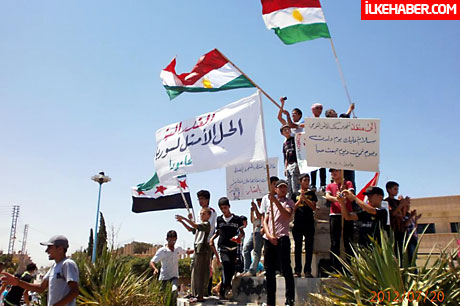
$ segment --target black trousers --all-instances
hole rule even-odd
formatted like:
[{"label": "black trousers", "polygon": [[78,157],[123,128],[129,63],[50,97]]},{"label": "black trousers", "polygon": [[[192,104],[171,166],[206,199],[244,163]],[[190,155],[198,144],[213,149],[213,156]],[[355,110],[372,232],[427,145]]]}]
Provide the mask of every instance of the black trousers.
[{"label": "black trousers", "polygon": [[[342,215],[330,215],[330,229],[331,249],[330,247],[331,255],[331,264],[334,269],[340,270],[341,266],[340,261],[333,254],[340,256],[340,247],[342,232]],[[345,253],[351,257],[353,253],[350,244],[352,242],[353,234],[353,221],[344,220],[343,233]]]},{"label": "black trousers", "polygon": [[222,284],[220,288],[220,295],[223,296],[225,295],[225,290],[231,288],[231,282],[233,277],[235,273],[235,266],[237,255],[237,251],[235,250],[229,250],[221,249],[220,248],[219,253],[221,260],[223,272],[222,273]]},{"label": "black trousers", "polygon": [[264,239],[264,260],[266,273],[267,293],[267,305],[276,305],[276,275],[275,273],[277,262],[281,262],[281,271],[285,279],[286,299],[291,301],[295,301],[295,284],[291,266],[290,253],[290,241],[289,236],[285,236],[278,239],[278,243],[276,246],[270,243],[268,240]]},{"label": "black trousers", "polygon": [[[321,168],[319,169],[320,175],[320,187],[325,186],[327,185],[326,178],[326,170],[325,168]],[[311,172],[311,184],[312,186],[316,186],[316,182],[317,174],[318,170],[316,170]]]},{"label": "black trousers", "polygon": [[311,273],[311,267],[313,251],[315,227],[313,219],[306,224],[298,225],[294,224],[292,231],[294,241],[295,245],[295,265],[294,272],[300,274],[302,271],[302,253],[303,241],[305,237],[305,260],[304,273]]}]

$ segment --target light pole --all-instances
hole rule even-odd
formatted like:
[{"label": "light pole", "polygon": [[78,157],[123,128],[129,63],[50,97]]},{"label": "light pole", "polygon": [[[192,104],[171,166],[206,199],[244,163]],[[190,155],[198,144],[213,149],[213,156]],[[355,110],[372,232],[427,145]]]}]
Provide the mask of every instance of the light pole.
[{"label": "light pole", "polygon": [[92,180],[98,183],[99,183],[99,187],[98,200],[96,218],[95,230],[95,234],[92,253],[92,262],[94,265],[96,258],[97,240],[98,232],[99,214],[100,206],[101,188],[102,184],[111,181],[111,178],[105,175],[103,171],[100,171],[98,175],[95,175],[91,177]]}]

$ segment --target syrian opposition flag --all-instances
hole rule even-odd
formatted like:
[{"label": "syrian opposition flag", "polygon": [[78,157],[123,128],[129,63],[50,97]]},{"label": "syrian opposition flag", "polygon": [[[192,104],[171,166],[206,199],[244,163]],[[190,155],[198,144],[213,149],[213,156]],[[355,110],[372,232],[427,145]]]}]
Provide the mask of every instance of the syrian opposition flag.
[{"label": "syrian opposition flag", "polygon": [[135,187],[132,188],[132,198],[133,200],[132,211],[136,213],[181,208],[186,208],[181,194],[181,190],[190,208],[192,207],[192,204],[188,187],[186,180],[186,176],[182,176],[160,183],[159,179],[156,173],[148,182],[139,184]]},{"label": "syrian opposition flag", "polygon": [[183,92],[210,92],[241,88],[255,87],[251,82],[216,49],[215,49],[201,57],[191,72],[178,75],[175,71],[176,61],[175,57],[170,63],[160,74],[164,86],[171,100],[178,96]]},{"label": "syrian opposition flag", "polygon": [[364,201],[365,196],[364,193],[365,192],[367,188],[372,187],[377,185],[379,176],[379,172],[376,172],[374,176],[364,187],[357,195],[356,197],[361,200]]},{"label": "syrian opposition flag", "polygon": [[291,44],[323,37],[324,38],[331,38],[323,11],[319,0],[261,0],[263,17],[265,23],[268,29],[273,29],[280,39],[286,44]]}]

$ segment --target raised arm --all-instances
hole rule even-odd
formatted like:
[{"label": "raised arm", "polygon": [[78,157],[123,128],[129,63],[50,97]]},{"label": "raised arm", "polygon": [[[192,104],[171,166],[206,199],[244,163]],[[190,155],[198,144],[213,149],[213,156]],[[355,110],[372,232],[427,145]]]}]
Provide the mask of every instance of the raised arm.
[{"label": "raised arm", "polygon": [[351,112],[355,109],[355,104],[353,103],[351,104],[350,105],[346,113],[344,113],[348,116],[350,116]]},{"label": "raised arm", "polygon": [[179,215],[176,215],[176,220],[184,226],[188,231],[192,232],[194,229],[194,228],[188,225],[183,221],[185,220],[189,220]]},{"label": "raised arm", "polygon": [[[253,202],[251,202],[251,206],[255,215],[255,219],[259,219],[263,216],[262,215],[259,211],[259,209],[255,203]],[[253,216],[251,213],[251,221],[253,224]]]},{"label": "raised arm", "polygon": [[347,190],[345,190],[341,193],[350,201],[354,201],[365,211],[371,214],[375,215],[377,212],[377,210],[373,207],[372,206],[365,203],[354,195],[351,191]]},{"label": "raised arm", "polygon": [[358,216],[354,213],[350,213],[347,208],[346,205],[346,198],[343,196],[339,196],[338,198],[338,202],[339,202],[341,207],[341,211],[342,215],[345,220],[358,220]]},{"label": "raised arm", "polygon": [[43,280],[41,284],[33,284],[22,281],[14,276],[6,272],[1,272],[2,276],[1,280],[8,285],[14,286],[18,286],[26,290],[35,292],[40,293],[44,292],[48,287],[48,279]]},{"label": "raised arm", "polygon": [[287,123],[282,116],[284,112],[284,108],[285,100],[282,98],[280,98],[281,105],[281,109],[280,107],[278,114],[278,117],[277,117],[279,121],[282,125],[286,125]]}]

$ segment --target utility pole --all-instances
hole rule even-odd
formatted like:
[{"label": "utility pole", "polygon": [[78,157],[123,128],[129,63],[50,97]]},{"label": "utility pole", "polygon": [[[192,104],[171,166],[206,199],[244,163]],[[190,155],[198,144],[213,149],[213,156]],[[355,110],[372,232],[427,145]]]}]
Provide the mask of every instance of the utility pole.
[{"label": "utility pole", "polygon": [[10,235],[8,250],[8,255],[13,255],[14,251],[14,244],[16,237],[17,220],[19,216],[20,205],[15,205],[13,206],[12,215],[12,221]]},{"label": "utility pole", "polygon": [[26,244],[27,240],[28,230],[29,225],[25,223],[24,230],[22,244],[21,251],[20,260],[18,269],[25,269],[26,263],[25,265],[26,251]]}]

